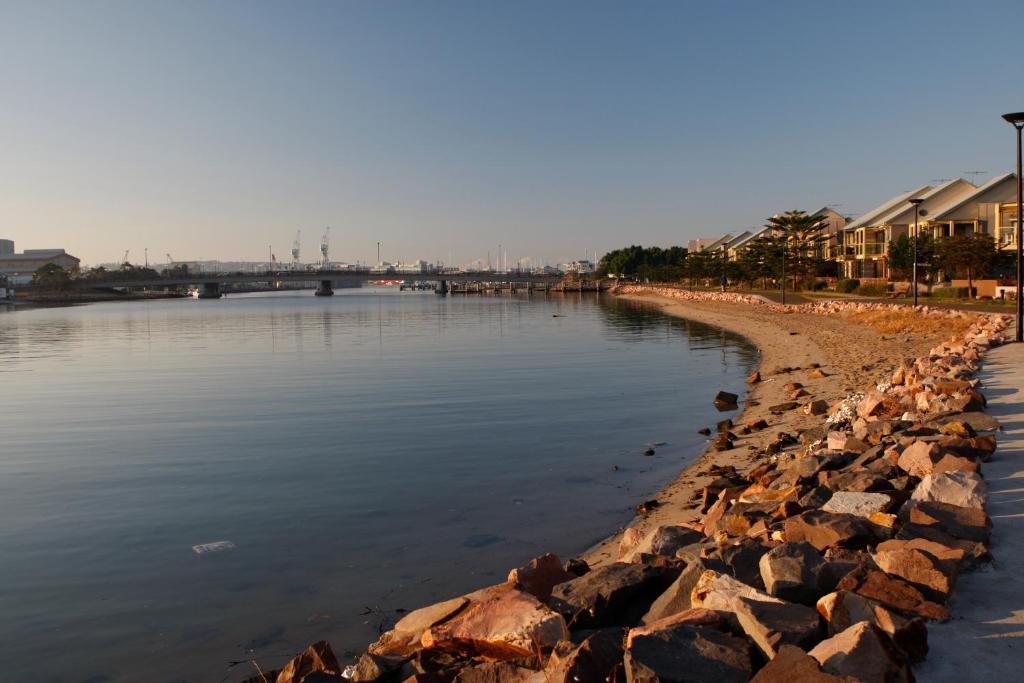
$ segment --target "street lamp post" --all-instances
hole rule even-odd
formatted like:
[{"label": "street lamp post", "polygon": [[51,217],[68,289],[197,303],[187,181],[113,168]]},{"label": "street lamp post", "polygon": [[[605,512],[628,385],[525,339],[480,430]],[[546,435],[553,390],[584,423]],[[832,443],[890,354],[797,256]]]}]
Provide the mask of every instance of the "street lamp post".
[{"label": "street lamp post", "polygon": [[1024,125],[1024,112],[1003,114],[1003,118],[1016,129],[1017,156],[1017,215],[1015,235],[1017,263],[1016,302],[1016,330],[1015,341],[1024,343],[1024,301],[1022,301],[1022,280],[1024,280],[1024,258],[1022,258],[1022,226],[1024,215],[1024,178],[1022,178],[1022,157],[1021,136]]},{"label": "street lamp post", "polygon": [[912,271],[913,304],[916,308],[918,304],[918,279],[917,275],[918,261],[919,218],[919,206],[924,200],[920,198],[913,198],[908,201],[914,206],[914,229],[912,239],[912,260],[913,258]]},{"label": "street lamp post", "polygon": [[726,245],[723,245],[721,251],[722,255],[721,262],[721,276],[720,283],[722,292],[726,292],[726,266],[727,258]]},{"label": "street lamp post", "polygon": [[782,288],[781,295],[782,293],[782,305],[786,305],[786,259],[788,248],[788,234],[786,234],[783,239],[782,254],[781,282]]}]

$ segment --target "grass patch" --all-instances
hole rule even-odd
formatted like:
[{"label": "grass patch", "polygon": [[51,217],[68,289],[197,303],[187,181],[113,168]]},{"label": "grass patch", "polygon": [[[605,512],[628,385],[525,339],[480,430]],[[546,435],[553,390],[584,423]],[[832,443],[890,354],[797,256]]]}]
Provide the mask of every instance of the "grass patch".
[{"label": "grass patch", "polygon": [[940,318],[922,315],[911,310],[883,310],[846,313],[843,318],[848,321],[869,326],[880,334],[941,334],[946,337],[962,335],[974,321],[974,317],[953,319],[944,317]]}]

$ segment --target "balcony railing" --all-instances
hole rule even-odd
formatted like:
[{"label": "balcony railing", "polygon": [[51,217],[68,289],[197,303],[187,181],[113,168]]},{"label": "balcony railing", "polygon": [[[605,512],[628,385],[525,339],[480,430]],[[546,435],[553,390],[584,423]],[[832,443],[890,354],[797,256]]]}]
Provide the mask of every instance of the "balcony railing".
[{"label": "balcony railing", "polygon": [[869,256],[885,255],[886,250],[886,243],[867,243],[863,245],[863,254]]}]

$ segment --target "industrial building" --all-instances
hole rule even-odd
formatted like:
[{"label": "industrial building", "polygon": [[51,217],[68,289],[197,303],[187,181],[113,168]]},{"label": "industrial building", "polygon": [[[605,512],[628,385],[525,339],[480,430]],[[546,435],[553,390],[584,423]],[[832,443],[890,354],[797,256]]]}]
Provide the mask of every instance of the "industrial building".
[{"label": "industrial building", "polygon": [[0,239],[0,275],[6,276],[7,281],[10,286],[30,284],[34,274],[39,268],[49,264],[55,264],[66,270],[78,270],[80,259],[69,254],[63,249],[30,249],[18,254],[15,250],[15,245],[13,241],[5,239]]}]

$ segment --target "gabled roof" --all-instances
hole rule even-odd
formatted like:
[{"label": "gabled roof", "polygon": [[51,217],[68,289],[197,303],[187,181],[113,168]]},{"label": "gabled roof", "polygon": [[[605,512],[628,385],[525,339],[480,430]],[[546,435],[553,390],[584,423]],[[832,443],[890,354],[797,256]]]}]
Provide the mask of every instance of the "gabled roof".
[{"label": "gabled roof", "polygon": [[727,248],[734,248],[737,244],[739,242],[750,236],[751,232],[748,230],[746,230],[741,233],[729,241],[725,246]]},{"label": "gabled roof", "polygon": [[968,195],[954,199],[947,203],[939,206],[933,210],[929,220],[938,220],[944,215],[960,208],[969,202],[973,201],[1001,183],[1008,179],[1015,178],[1015,172],[1008,172],[993,178],[979,187]]},{"label": "gabled roof", "polygon": [[845,226],[843,230],[849,230],[874,224],[878,222],[876,219],[889,213],[896,207],[904,203],[910,199],[918,196],[933,188],[929,185],[925,185],[916,189],[897,196],[891,199],[879,206],[863,214],[858,218]]},{"label": "gabled roof", "polygon": [[847,218],[830,206],[825,206],[810,214],[812,216],[823,216],[830,213],[845,219]]},{"label": "gabled roof", "polygon": [[[945,203],[959,199],[977,189],[971,182],[958,178],[946,182],[925,192],[918,197],[926,204],[930,200],[935,200]],[[874,221],[873,224],[883,225],[891,223],[902,214],[912,211],[912,206],[906,202],[897,206],[891,211]],[[948,194],[952,196],[943,200],[943,194]],[[930,211],[935,210],[930,207],[926,207]]]},{"label": "gabled roof", "polygon": [[752,233],[748,230],[745,234],[745,237],[738,238],[730,244],[730,248],[734,249],[738,249],[763,236],[771,230],[768,226]]},{"label": "gabled roof", "polygon": [[706,246],[702,251],[710,251],[718,248],[726,244],[733,239],[733,235],[731,233],[727,233],[714,242]]}]

